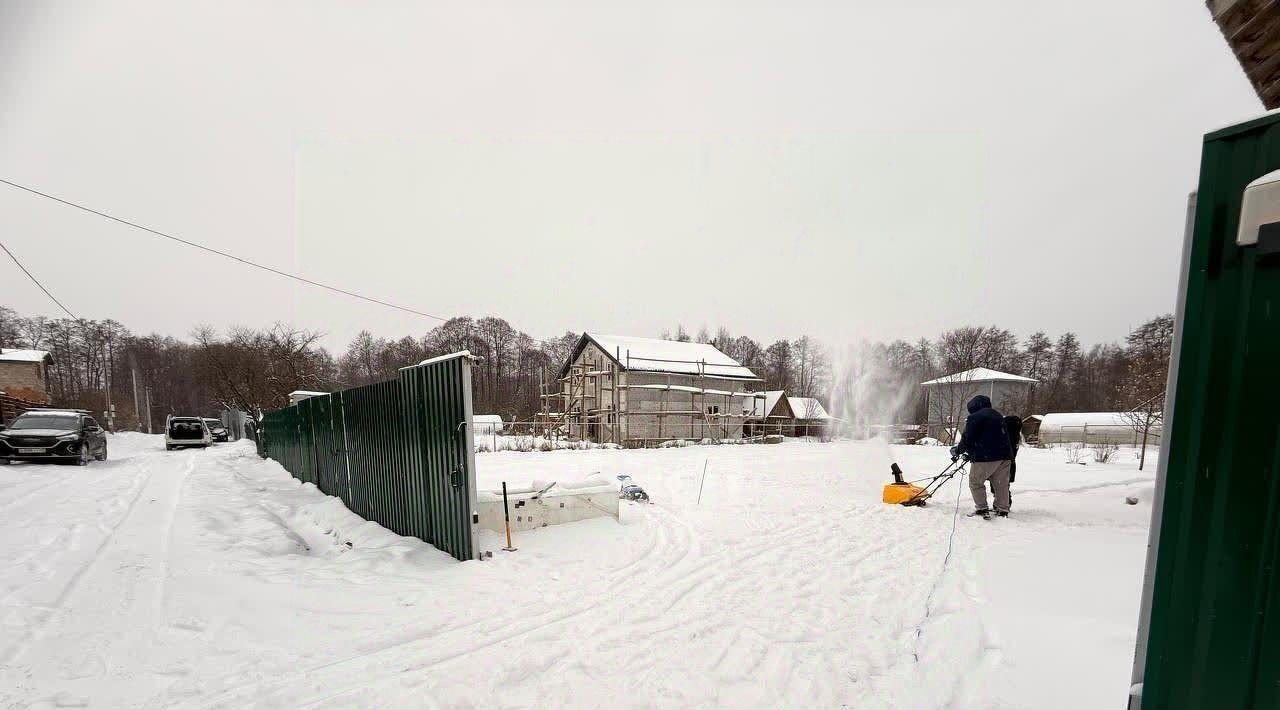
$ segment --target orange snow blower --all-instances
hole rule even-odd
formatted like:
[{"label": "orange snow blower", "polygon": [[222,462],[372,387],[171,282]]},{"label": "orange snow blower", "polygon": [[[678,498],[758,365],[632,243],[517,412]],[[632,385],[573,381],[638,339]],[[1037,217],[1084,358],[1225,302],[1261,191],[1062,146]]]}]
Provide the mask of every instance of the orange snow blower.
[{"label": "orange snow blower", "polygon": [[[952,462],[941,472],[935,476],[909,481],[904,480],[902,471],[897,463],[890,464],[894,482],[883,486],[883,503],[907,506],[924,506],[929,498],[941,488],[948,481],[963,470],[969,460],[965,457]],[[923,487],[915,484],[921,481],[928,481]]]}]

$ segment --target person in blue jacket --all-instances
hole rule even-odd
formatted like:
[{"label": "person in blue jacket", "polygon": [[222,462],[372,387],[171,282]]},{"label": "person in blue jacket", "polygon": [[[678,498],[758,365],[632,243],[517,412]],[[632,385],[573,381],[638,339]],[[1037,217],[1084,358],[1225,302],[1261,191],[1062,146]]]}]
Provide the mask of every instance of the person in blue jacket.
[{"label": "person in blue jacket", "polygon": [[990,519],[986,487],[989,482],[994,500],[995,513],[1002,517],[1008,516],[1011,505],[1010,479],[1013,454],[1007,429],[1002,415],[992,407],[991,399],[984,395],[977,395],[968,402],[967,408],[969,413],[960,442],[951,449],[952,461],[966,455],[971,463],[969,477],[970,487],[975,506],[975,514]]}]

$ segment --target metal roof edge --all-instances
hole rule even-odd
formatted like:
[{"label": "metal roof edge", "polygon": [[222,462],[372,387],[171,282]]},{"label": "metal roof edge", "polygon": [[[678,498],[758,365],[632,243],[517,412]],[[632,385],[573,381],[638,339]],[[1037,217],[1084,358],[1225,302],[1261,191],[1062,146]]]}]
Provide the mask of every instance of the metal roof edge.
[{"label": "metal roof edge", "polygon": [[1262,114],[1211,131],[1205,134],[1203,138],[1204,142],[1230,137],[1237,134],[1247,132],[1268,124],[1280,122],[1280,109],[1274,109]]}]

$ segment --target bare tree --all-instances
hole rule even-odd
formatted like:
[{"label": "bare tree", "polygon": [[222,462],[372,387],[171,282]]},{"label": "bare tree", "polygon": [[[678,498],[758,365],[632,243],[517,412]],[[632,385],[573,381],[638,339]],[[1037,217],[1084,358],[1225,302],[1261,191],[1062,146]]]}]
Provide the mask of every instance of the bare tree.
[{"label": "bare tree", "polygon": [[339,370],[342,381],[350,386],[369,384],[382,379],[381,374],[380,358],[387,345],[384,339],[375,339],[368,330],[361,330],[349,344],[346,353],[339,361]]},{"label": "bare tree", "polygon": [[980,326],[965,326],[942,333],[934,349],[942,369],[945,373],[957,373],[981,366],[983,351],[983,339],[987,330]]},{"label": "bare tree", "polygon": [[792,346],[790,342],[785,340],[779,340],[768,347],[764,354],[766,373],[765,379],[767,388],[773,390],[786,390],[791,386],[793,378],[793,363]]},{"label": "bare tree", "polygon": [[1025,349],[1026,376],[1038,380],[1029,387],[1027,407],[1028,414],[1035,413],[1037,402],[1037,390],[1049,377],[1051,373],[1051,360],[1053,356],[1053,343],[1043,331],[1037,331],[1027,339]]},{"label": "bare tree", "polygon": [[22,321],[14,310],[0,305],[0,348],[19,348],[22,338],[21,331]]},{"label": "bare tree", "polygon": [[746,367],[753,370],[757,374],[761,374],[765,364],[764,350],[758,342],[747,336],[739,336],[734,339],[730,350],[725,350],[725,352]]},{"label": "bare tree", "polygon": [[1145,457],[1151,432],[1162,425],[1164,402],[1164,395],[1159,395],[1121,414],[1122,419],[1140,438],[1139,470],[1143,470],[1145,463]]},{"label": "bare tree", "polygon": [[247,328],[232,328],[226,338],[219,338],[214,330],[208,327],[198,328],[193,334],[200,351],[199,362],[216,398],[223,406],[240,409],[260,418],[262,412],[288,405],[288,392],[300,389],[322,390],[333,387],[336,368],[328,353],[317,347],[319,333],[277,324],[267,331],[258,331]]},{"label": "bare tree", "polygon": [[1146,322],[1127,337],[1127,374],[1120,388],[1120,397],[1129,405],[1123,417],[1141,438],[1140,471],[1145,464],[1145,455],[1150,432],[1162,423],[1165,395],[1174,328],[1172,315],[1163,315]]},{"label": "bare tree", "polygon": [[823,391],[830,378],[830,359],[823,345],[809,336],[802,336],[792,343],[796,389],[799,396],[813,397]]},{"label": "bare tree", "polygon": [[1054,355],[1046,408],[1051,411],[1075,411],[1079,398],[1073,388],[1077,380],[1081,357],[1081,347],[1075,333],[1067,332],[1058,338],[1054,348]]},{"label": "bare tree", "polygon": [[970,369],[935,378],[940,382],[929,386],[928,400],[929,420],[939,422],[940,427],[939,438],[947,443],[957,443],[961,430],[961,424],[967,416],[966,405],[973,395],[972,386],[974,375]]}]

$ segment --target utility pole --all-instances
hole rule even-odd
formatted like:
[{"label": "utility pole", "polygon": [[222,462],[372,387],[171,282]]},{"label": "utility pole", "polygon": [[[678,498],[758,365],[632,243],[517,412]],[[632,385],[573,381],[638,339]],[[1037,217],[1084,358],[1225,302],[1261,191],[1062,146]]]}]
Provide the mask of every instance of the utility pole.
[{"label": "utility pole", "polygon": [[130,361],[132,382],[133,401],[138,430],[142,431],[141,414],[139,406],[136,371],[136,362],[131,355]]},{"label": "utility pole", "polygon": [[105,381],[106,385],[105,390],[105,407],[104,416],[106,420],[108,431],[114,433],[114,406],[111,399],[111,371],[110,360],[106,368]]},{"label": "utility pole", "polygon": [[146,415],[145,419],[146,425],[146,433],[151,434],[152,432],[151,388],[149,385],[144,387],[145,403],[145,409]]},{"label": "utility pole", "polygon": [[105,408],[104,415],[107,425],[107,430],[114,433],[114,416],[115,412],[111,397],[111,378],[114,361],[113,342],[109,331],[106,339],[107,345],[107,354],[105,360]]}]

